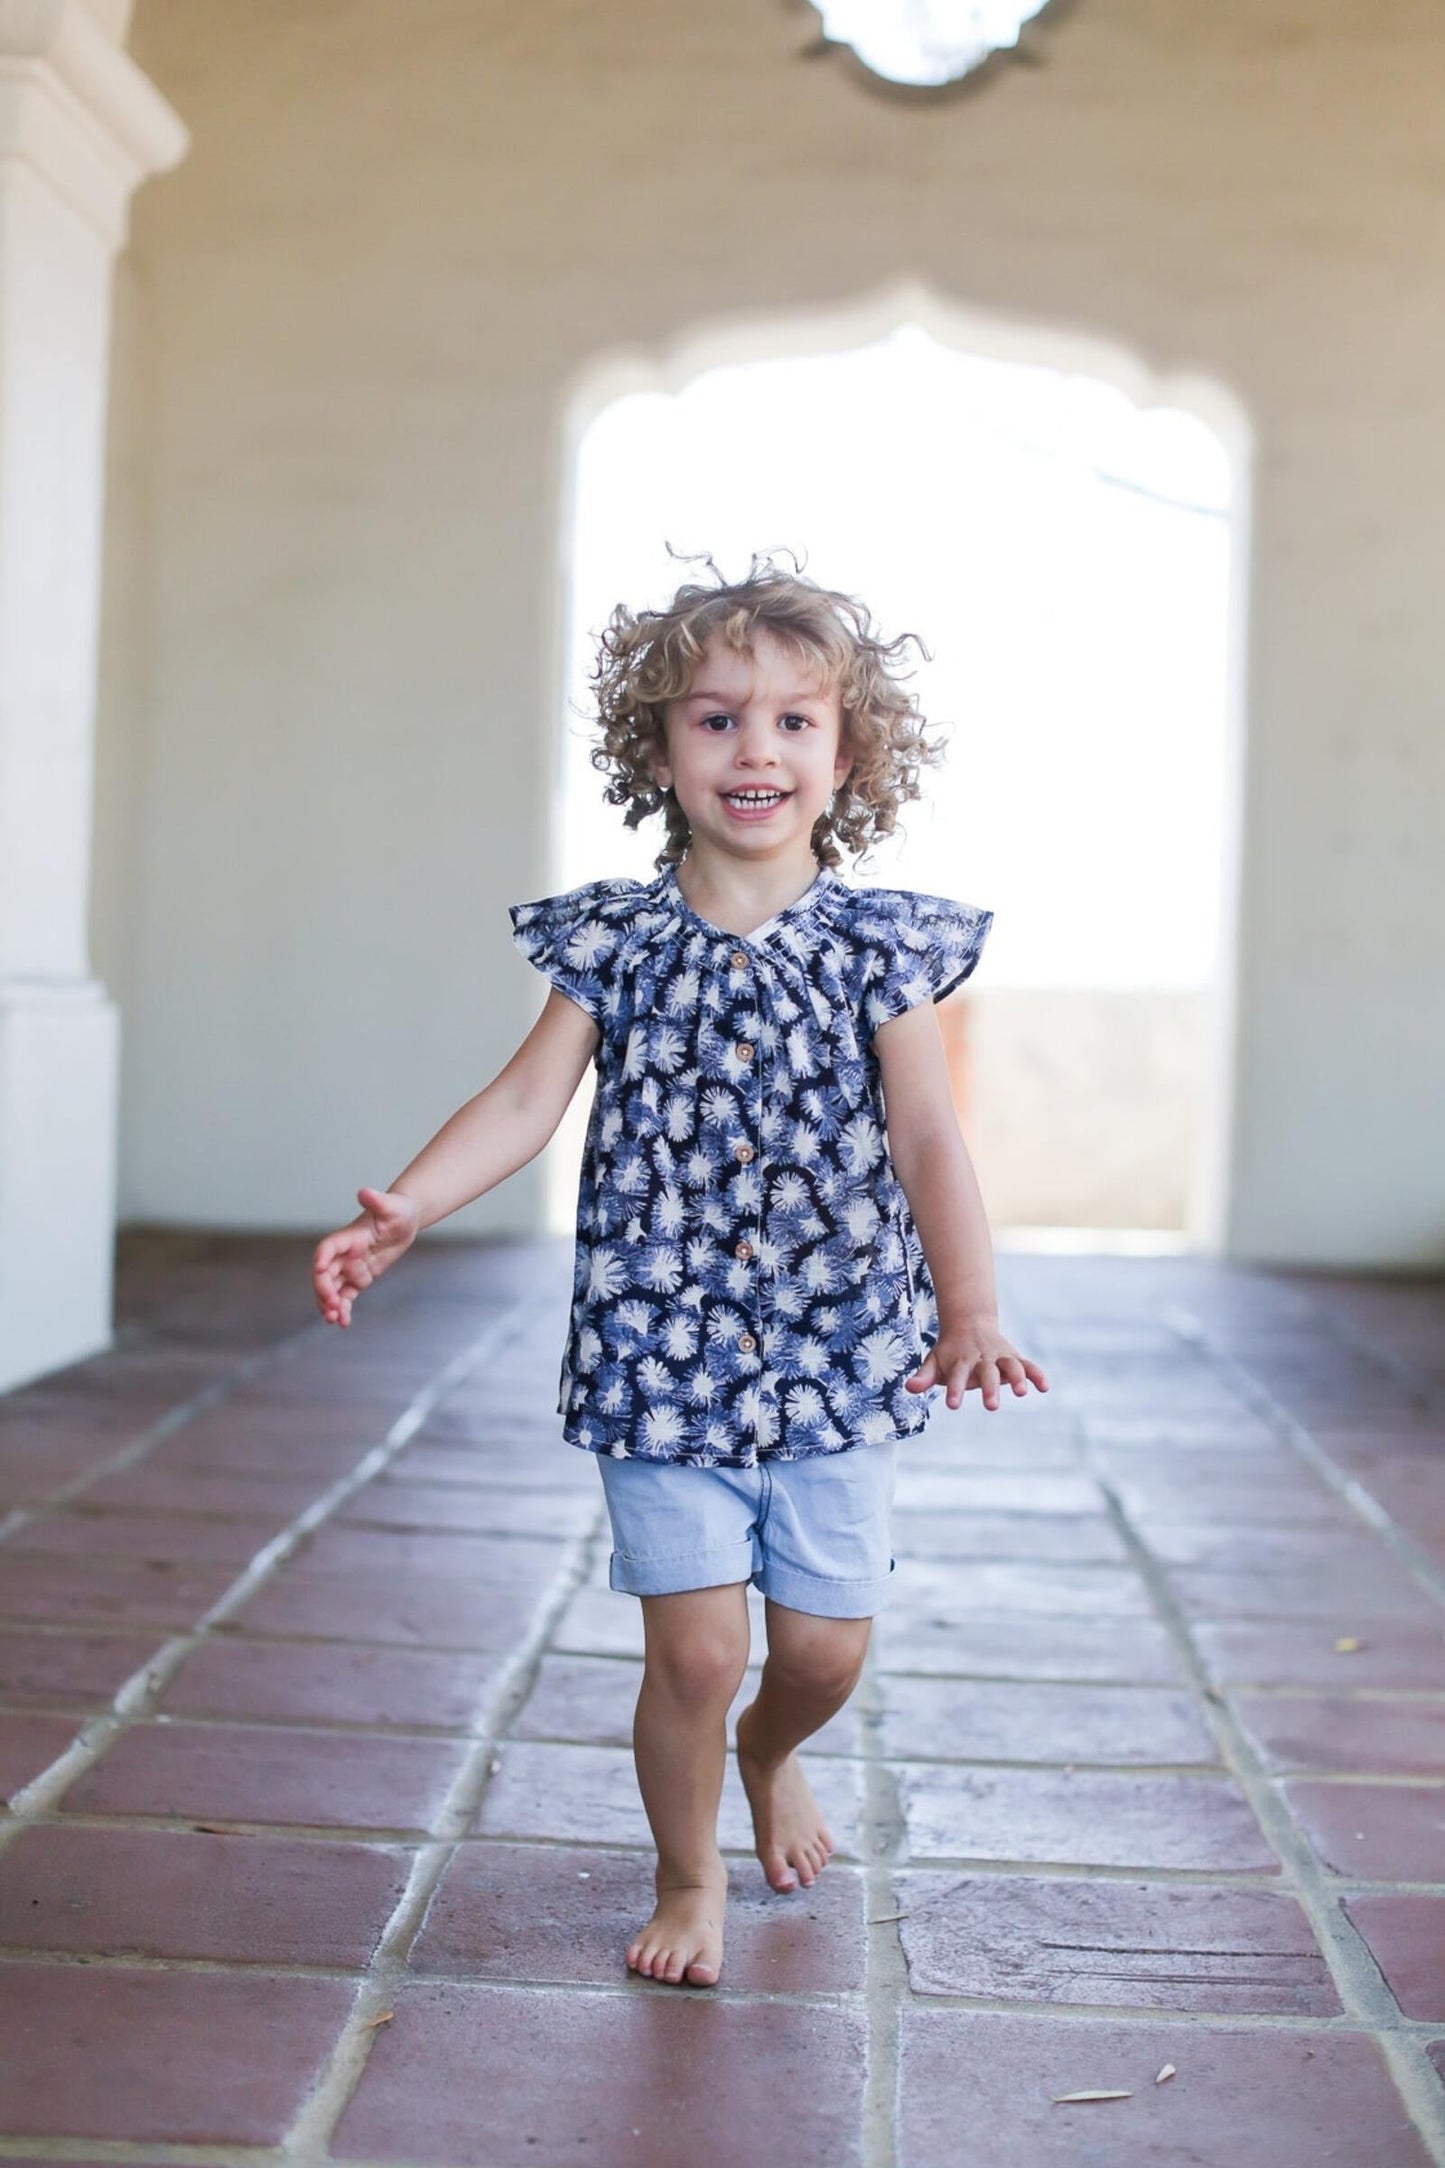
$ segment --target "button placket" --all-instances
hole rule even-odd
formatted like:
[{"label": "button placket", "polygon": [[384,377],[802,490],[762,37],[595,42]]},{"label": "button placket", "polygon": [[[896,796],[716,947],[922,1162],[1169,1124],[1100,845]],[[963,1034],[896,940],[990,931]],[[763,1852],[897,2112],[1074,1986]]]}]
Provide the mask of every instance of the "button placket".
[{"label": "button placket", "polygon": [[[760,1293],[758,1276],[754,1273],[749,1304],[751,1330],[742,1332],[737,1344],[740,1352],[751,1356],[760,1345],[761,1323],[759,1312]],[[751,1112],[754,1121],[760,1117],[762,1091],[760,1070],[754,1066],[750,1071],[753,1100]],[[736,1057],[745,1064],[754,1064],[758,1047],[752,1042],[740,1039],[733,1044]],[[755,1244],[744,1234],[734,1244],[734,1256],[746,1264],[755,1257]],[[757,1156],[757,1148],[745,1139],[736,1149],[738,1159],[744,1164],[751,1164]]]}]

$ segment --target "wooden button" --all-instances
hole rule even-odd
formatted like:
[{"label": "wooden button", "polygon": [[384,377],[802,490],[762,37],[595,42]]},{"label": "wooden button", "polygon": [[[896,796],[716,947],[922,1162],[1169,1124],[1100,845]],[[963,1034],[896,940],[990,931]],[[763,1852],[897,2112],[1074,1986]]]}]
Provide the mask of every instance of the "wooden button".
[{"label": "wooden button", "polygon": [[755,1047],[749,1042],[739,1042],[735,1050],[739,1059],[745,1062],[753,1060]]},{"label": "wooden button", "polygon": [[734,1155],[738,1161],[745,1164],[750,1163],[755,1155],[754,1147],[749,1143],[744,1141],[736,1144],[734,1148]]},{"label": "wooden button", "polygon": [[738,1341],[738,1346],[741,1351],[746,1353],[754,1351],[756,1344],[755,1338],[750,1334],[743,1334]]},{"label": "wooden button", "polygon": [[740,969],[746,968],[750,960],[746,951],[739,949],[732,952],[729,960],[734,967]]},{"label": "wooden button", "polygon": [[735,1246],[734,1254],[737,1258],[745,1261],[751,1258],[753,1254],[753,1247],[749,1241],[741,1240]]}]

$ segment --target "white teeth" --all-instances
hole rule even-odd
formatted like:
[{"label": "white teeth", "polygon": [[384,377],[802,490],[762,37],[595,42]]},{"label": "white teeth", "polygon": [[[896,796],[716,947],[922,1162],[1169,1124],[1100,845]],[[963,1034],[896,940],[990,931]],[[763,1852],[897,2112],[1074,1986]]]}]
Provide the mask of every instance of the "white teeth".
[{"label": "white teeth", "polygon": [[731,802],[746,804],[758,804],[778,802],[786,794],[776,791],[739,791],[725,794]]}]

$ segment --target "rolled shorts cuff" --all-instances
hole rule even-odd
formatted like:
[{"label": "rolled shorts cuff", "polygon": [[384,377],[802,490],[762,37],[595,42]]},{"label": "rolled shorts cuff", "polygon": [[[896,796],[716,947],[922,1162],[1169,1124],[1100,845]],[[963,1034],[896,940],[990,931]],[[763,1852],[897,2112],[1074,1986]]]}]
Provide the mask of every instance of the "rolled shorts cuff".
[{"label": "rolled shorts cuff", "polygon": [[889,1607],[895,1562],[890,1560],[889,1575],[862,1579],[839,1579],[815,1575],[771,1561],[753,1578],[764,1595],[783,1606],[813,1615],[837,1618],[874,1617]]},{"label": "rolled shorts cuff", "polygon": [[751,1536],[731,1543],[684,1553],[641,1555],[612,1551],[609,1568],[609,1585],[612,1590],[643,1596],[675,1593],[752,1580],[762,1552],[759,1543]]}]

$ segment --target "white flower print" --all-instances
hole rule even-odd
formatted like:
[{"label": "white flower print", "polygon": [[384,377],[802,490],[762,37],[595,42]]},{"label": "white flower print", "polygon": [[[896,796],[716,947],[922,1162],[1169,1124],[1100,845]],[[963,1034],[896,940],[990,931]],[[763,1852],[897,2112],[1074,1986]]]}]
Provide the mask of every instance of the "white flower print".
[{"label": "white flower print", "polygon": [[686,1051],[686,1042],[681,1032],[674,1027],[658,1027],[653,1033],[649,1051],[652,1063],[664,1075],[671,1075],[684,1062]]},{"label": "white flower print", "polygon": [[667,1364],[657,1357],[646,1356],[638,1363],[637,1376],[642,1390],[651,1397],[661,1399],[672,1389],[672,1376]]},{"label": "white flower print", "polygon": [[830,1258],[818,1250],[803,1259],[798,1277],[807,1291],[813,1295],[833,1292],[837,1286],[837,1273]]},{"label": "white flower print", "polygon": [[676,1235],[683,1225],[685,1208],[680,1194],[673,1188],[663,1188],[657,1200],[654,1217],[658,1233],[665,1235]]},{"label": "white flower print", "polygon": [[842,1216],[850,1237],[860,1248],[869,1243],[880,1222],[879,1209],[870,1198],[856,1198],[845,1206]]},{"label": "white flower print", "polygon": [[685,1092],[674,1092],[668,1096],[664,1111],[664,1117],[668,1137],[675,1143],[684,1142],[692,1133],[694,1122],[694,1100]]},{"label": "white flower print", "polygon": [[902,1358],[902,1343],[897,1333],[887,1328],[868,1333],[855,1352],[855,1361],[859,1364],[863,1378],[868,1385],[877,1386],[895,1373]]},{"label": "white flower print", "polygon": [[828,1350],[825,1340],[810,1335],[803,1340],[800,1346],[797,1359],[797,1367],[810,1377],[819,1378],[825,1375],[829,1366]]},{"label": "white flower print", "polygon": [[731,1186],[733,1208],[741,1216],[747,1216],[756,1212],[762,1203],[762,1183],[759,1174],[751,1167],[747,1167],[735,1176]]},{"label": "white flower print", "polygon": [[810,1089],[802,1093],[802,1102],[809,1118],[821,1138],[827,1142],[838,1134],[839,1124],[836,1112],[827,1094]]},{"label": "white flower print", "polygon": [[716,1125],[731,1126],[735,1124],[738,1112],[737,1100],[732,1093],[720,1087],[709,1087],[702,1092],[700,1104],[701,1120],[704,1125]]},{"label": "white flower print", "polygon": [[809,1385],[794,1388],[787,1398],[787,1412],[791,1421],[806,1429],[817,1426],[823,1419],[826,1412],[824,1400],[815,1387]]},{"label": "white flower print", "polygon": [[673,1313],[665,1320],[663,1328],[665,1352],[671,1361],[678,1362],[690,1356],[696,1351],[698,1328],[696,1320],[689,1316]]},{"label": "white flower print", "polygon": [[650,1332],[654,1312],[652,1306],[645,1302],[637,1300],[629,1300],[619,1304],[614,1314],[619,1325],[645,1339]]},{"label": "white flower print", "polygon": [[792,1144],[793,1155],[801,1164],[810,1165],[816,1161],[822,1148],[822,1140],[818,1129],[809,1122],[801,1121],[794,1124]]},{"label": "white flower print", "polygon": [[882,1149],[878,1127],[871,1117],[865,1114],[856,1116],[847,1124],[842,1133],[842,1146],[848,1171],[852,1174],[866,1173],[879,1161]]},{"label": "white flower print", "polygon": [[699,1365],[690,1374],[687,1381],[687,1396],[692,1402],[705,1406],[710,1405],[719,1390],[719,1382],[705,1365]]},{"label": "white flower print", "polygon": [[571,938],[567,945],[567,955],[570,962],[583,971],[591,969],[604,957],[615,944],[615,938],[605,926],[591,925],[580,928]]},{"label": "white flower print", "polygon": [[679,1250],[669,1245],[658,1245],[649,1252],[643,1263],[643,1276],[650,1287],[664,1293],[673,1293],[680,1286],[683,1276],[683,1263]]},{"label": "white flower print", "polygon": [[605,1248],[592,1250],[588,1264],[588,1292],[594,1298],[608,1299],[619,1295],[626,1283],[624,1268],[616,1252]]},{"label": "white flower print", "polygon": [[776,1178],[772,1185],[771,1200],[774,1208],[781,1212],[790,1212],[800,1209],[810,1202],[809,1187],[802,1175],[793,1170]]},{"label": "white flower print", "polygon": [[684,1420],[681,1411],[671,1406],[649,1408],[644,1417],[643,1432],[645,1449],[654,1452],[674,1446],[683,1438],[685,1430]]},{"label": "white flower print", "polygon": [[583,1326],[577,1334],[575,1344],[577,1369],[586,1373],[594,1369],[601,1356],[602,1346],[600,1337],[596,1330],[589,1326]]}]

